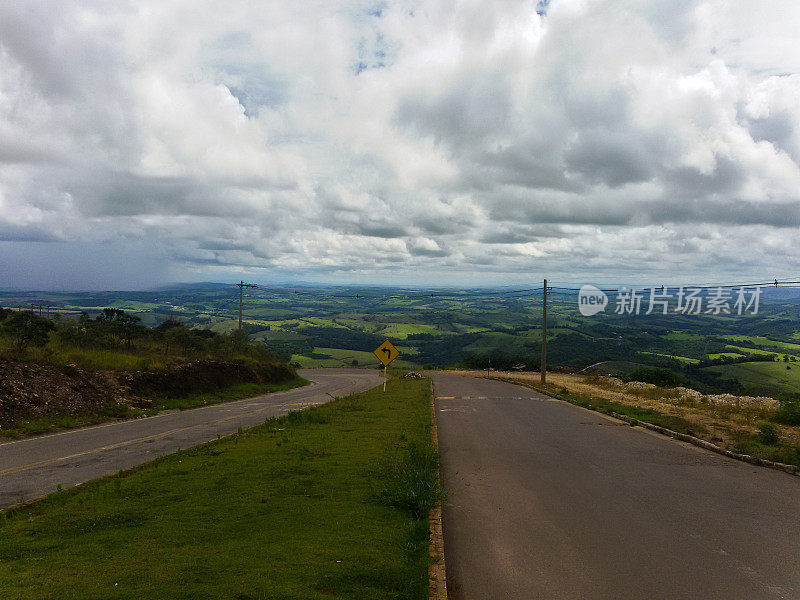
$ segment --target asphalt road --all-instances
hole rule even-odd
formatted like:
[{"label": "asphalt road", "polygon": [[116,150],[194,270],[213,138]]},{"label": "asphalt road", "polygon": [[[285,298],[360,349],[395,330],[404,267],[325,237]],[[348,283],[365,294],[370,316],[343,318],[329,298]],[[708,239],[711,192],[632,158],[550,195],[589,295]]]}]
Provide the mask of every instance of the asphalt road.
[{"label": "asphalt road", "polygon": [[436,405],[444,482],[450,495],[443,512],[446,566],[449,596],[453,600],[540,599],[725,599],[800,599],[800,478],[735,461],[509,384],[450,375],[434,375]]},{"label": "asphalt road", "polygon": [[152,460],[157,457],[187,448],[264,422],[266,418],[285,414],[290,411],[330,401],[332,396],[337,397],[368,389],[382,382],[379,371],[351,369],[309,369],[300,371],[300,375],[313,383],[297,389],[183,411],[174,411],[147,418],[117,422],[0,444],[0,508],[15,505],[56,491],[58,484],[65,488]]}]

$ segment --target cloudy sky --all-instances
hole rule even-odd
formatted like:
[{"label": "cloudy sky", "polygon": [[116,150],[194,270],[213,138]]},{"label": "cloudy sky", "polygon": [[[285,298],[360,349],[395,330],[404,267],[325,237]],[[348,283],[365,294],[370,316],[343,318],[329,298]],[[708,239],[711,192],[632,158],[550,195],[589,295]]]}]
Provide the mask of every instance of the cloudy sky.
[{"label": "cloudy sky", "polygon": [[120,2],[0,2],[0,287],[133,289],[177,281],[313,281],[439,285],[531,282],[546,276],[556,281],[718,282],[800,275],[800,8],[798,0],[546,0],[214,2],[205,0]]}]

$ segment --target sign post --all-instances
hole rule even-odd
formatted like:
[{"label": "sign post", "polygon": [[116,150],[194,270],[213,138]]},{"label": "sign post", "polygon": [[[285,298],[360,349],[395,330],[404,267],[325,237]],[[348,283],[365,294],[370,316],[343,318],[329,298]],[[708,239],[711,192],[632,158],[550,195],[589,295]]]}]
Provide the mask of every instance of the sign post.
[{"label": "sign post", "polygon": [[377,349],[373,350],[375,355],[384,366],[384,380],[383,391],[386,391],[387,368],[389,364],[399,356],[399,352],[387,338]]}]

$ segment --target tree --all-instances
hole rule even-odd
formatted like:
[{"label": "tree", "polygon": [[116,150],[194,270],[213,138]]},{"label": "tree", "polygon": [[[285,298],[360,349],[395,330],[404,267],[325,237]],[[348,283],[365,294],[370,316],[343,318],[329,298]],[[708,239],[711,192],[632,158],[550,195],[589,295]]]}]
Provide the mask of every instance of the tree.
[{"label": "tree", "polygon": [[48,342],[50,331],[54,330],[54,326],[51,320],[39,316],[30,311],[24,311],[20,312],[14,312],[3,321],[3,329],[13,337],[18,348],[22,349],[29,345],[39,346],[43,346]]},{"label": "tree", "polygon": [[102,314],[97,316],[95,320],[101,332],[109,336],[115,345],[124,340],[129,349],[132,344],[132,337],[142,328],[138,324],[140,320],[138,316],[131,315],[119,309],[111,308],[105,308]]}]

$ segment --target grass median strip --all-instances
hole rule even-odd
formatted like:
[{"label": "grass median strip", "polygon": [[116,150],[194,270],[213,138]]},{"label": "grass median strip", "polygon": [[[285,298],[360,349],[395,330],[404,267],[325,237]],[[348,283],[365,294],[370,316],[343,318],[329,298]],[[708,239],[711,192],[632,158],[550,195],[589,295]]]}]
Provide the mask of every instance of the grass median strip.
[{"label": "grass median strip", "polygon": [[295,412],[238,435],[160,459],[148,465],[48,497],[39,503],[0,514],[0,598],[311,598],[427,598],[428,581],[428,508],[439,499],[438,456],[430,447],[430,385],[428,380],[391,380],[386,393],[376,389],[301,412]]}]

